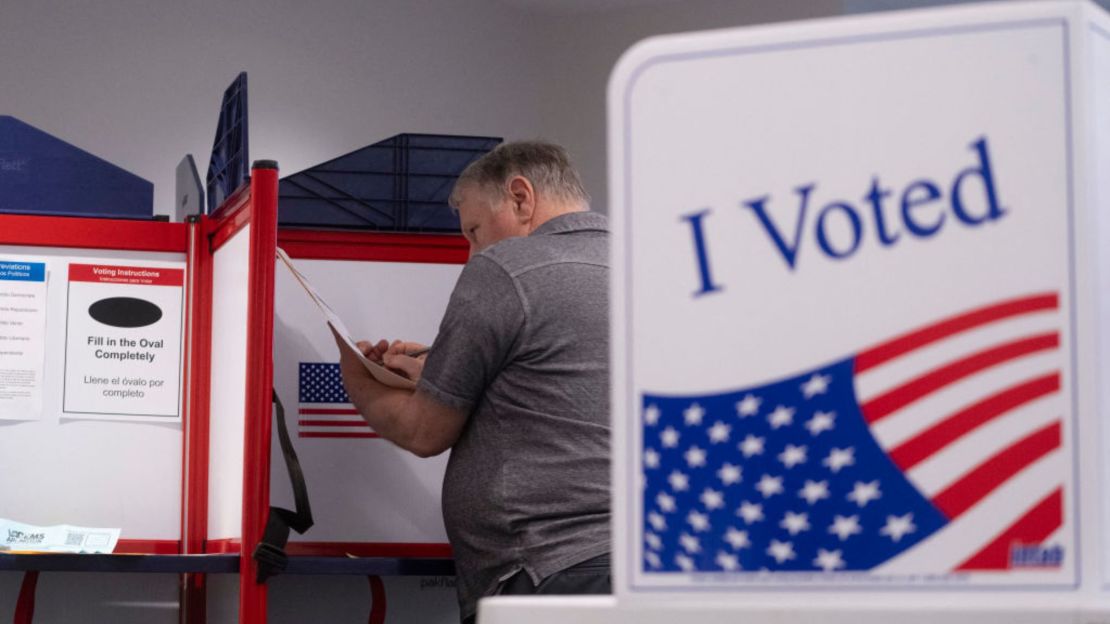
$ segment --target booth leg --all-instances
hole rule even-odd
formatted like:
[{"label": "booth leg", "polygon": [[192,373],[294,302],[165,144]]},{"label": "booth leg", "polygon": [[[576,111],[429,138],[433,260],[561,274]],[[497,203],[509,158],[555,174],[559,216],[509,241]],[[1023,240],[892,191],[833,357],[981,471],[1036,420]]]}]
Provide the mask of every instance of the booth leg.
[{"label": "booth leg", "polygon": [[368,577],[371,593],[371,607],[369,617],[368,624],[384,624],[386,613],[386,595],[383,580],[378,576],[372,575]]},{"label": "booth leg", "polygon": [[35,601],[35,594],[39,571],[27,571],[24,576],[16,605],[13,624],[30,624],[33,620]]}]

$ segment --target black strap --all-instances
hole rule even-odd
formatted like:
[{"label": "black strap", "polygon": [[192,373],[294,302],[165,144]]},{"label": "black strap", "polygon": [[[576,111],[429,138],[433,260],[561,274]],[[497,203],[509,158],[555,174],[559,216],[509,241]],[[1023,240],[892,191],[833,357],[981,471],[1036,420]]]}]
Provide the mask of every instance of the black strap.
[{"label": "black strap", "polygon": [[280,443],[294,494],[295,512],[283,508],[271,506],[267,524],[262,539],[252,555],[258,564],[257,583],[264,583],[267,579],[284,571],[287,566],[288,558],[284,550],[291,528],[301,535],[314,524],[309,501],[304,476],[286,426],[284,408],[275,390],[273,400]]}]

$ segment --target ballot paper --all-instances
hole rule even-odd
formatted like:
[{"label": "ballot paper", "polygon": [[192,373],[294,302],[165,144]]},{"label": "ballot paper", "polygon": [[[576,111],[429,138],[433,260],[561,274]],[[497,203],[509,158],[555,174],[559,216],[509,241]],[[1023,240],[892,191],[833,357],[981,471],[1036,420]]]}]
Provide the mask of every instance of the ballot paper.
[{"label": "ballot paper", "polygon": [[277,256],[292,274],[321,312],[327,325],[342,339],[345,347],[353,352],[376,380],[388,386],[404,389],[410,389],[415,388],[415,382],[365,357],[357,346],[355,341],[343,322],[334,311],[324,300],[303,274],[294,266],[292,261],[283,249],[277,248]]},{"label": "ballot paper", "polygon": [[77,553],[108,554],[113,552],[119,539],[120,528],[95,528],[66,525],[58,525],[42,527],[26,524],[0,518],[0,552]]}]

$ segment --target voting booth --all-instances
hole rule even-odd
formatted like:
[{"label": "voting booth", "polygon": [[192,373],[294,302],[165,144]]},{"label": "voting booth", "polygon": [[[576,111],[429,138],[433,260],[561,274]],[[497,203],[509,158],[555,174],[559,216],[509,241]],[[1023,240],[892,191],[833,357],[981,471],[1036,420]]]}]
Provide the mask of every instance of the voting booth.
[{"label": "voting booth", "polygon": [[[285,550],[293,557],[389,558],[400,562],[451,558],[440,507],[441,482],[449,453],[421,460],[377,435],[349,401],[341,383],[336,342],[321,313],[289,270],[279,262],[275,278],[274,341],[274,387],[286,410],[286,421],[309,491],[315,524],[305,535],[292,534]],[[295,266],[358,339],[401,339],[432,344],[451,292],[470,250],[462,236],[279,228],[277,245],[291,257]],[[328,579],[282,576],[270,582],[277,588],[270,599],[272,621],[280,621],[289,605],[317,601],[321,593],[330,597],[319,617],[369,611],[374,622],[457,622],[458,612],[453,576],[424,572],[404,577],[372,576],[368,579]],[[291,508],[294,498],[288,478],[273,478],[270,495],[273,504]],[[272,475],[284,474],[284,460],[275,434],[271,447]]]},{"label": "voting booth", "polygon": [[[64,537],[67,544],[94,551],[115,548],[115,552],[165,555],[178,552],[181,531],[182,417],[179,398],[183,389],[182,350],[186,238],[184,225],[0,214],[0,358],[0,480],[6,485],[0,516],[40,526],[63,524],[120,528],[119,533],[70,530]],[[37,571],[1,573],[6,617],[32,607],[36,582],[40,601],[67,594],[65,579],[50,574],[39,581]],[[175,576],[153,577],[144,589],[150,600],[173,599],[177,592]],[[27,531],[25,548],[32,549],[43,534]],[[109,584],[100,588],[107,595],[121,595],[120,587]]]},{"label": "voting booth", "polygon": [[[39,570],[186,574],[146,577],[147,588],[159,587],[159,599],[180,596],[181,621],[203,621],[208,605],[230,605],[230,612],[211,621],[265,621],[265,586],[256,582],[256,566],[250,554],[262,535],[269,503],[269,454],[272,384],[273,273],[276,244],[277,164],[260,160],[250,180],[213,215],[181,223],[9,215],[0,216],[0,306],[4,307],[2,402],[4,435],[0,437],[0,467],[7,481],[26,484],[5,497],[4,515],[38,525],[64,524],[119,528],[118,544],[102,549],[112,537],[99,532],[71,533],[84,551],[113,553],[101,555],[4,555],[3,570],[28,570],[15,607],[17,621],[31,621]],[[208,602],[205,573],[229,573],[223,596],[218,583]],[[38,599],[46,600],[65,587],[42,581]],[[211,554],[210,559],[181,556]]]},{"label": "voting booth", "polygon": [[1091,3],[1002,3],[816,21],[654,38],[630,49],[613,72],[609,92],[614,488],[614,598],[490,599],[480,609],[483,624],[516,621],[642,622],[793,621],[1102,621],[1108,577],[1106,443],[1110,236],[1109,208],[1110,17]]},{"label": "voting booth", "polygon": [[[448,453],[429,459],[417,458],[379,437],[356,411],[343,390],[335,341],[321,314],[288,270],[277,267],[274,349],[275,387],[287,411],[287,422],[311,491],[315,524],[309,533],[291,537],[290,552],[344,556],[451,556],[440,513],[440,487]],[[431,345],[457,277],[470,251],[463,237],[283,229],[279,230],[279,246],[292,257],[297,267],[356,337],[368,339],[403,339]],[[292,493],[287,480],[273,480],[273,501],[292,501]],[[282,455],[273,453],[274,471],[281,470]]]}]

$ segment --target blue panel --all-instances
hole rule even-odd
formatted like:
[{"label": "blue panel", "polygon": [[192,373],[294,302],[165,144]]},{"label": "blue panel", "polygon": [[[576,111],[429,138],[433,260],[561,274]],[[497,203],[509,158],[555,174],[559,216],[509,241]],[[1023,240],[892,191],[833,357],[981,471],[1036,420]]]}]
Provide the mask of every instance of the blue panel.
[{"label": "blue panel", "polygon": [[281,179],[279,187],[279,224],[288,226],[353,228],[387,231],[428,232],[458,232],[458,219],[446,202],[456,179],[465,167],[501,142],[501,138],[423,134],[400,134]]},{"label": "blue panel", "polygon": [[153,184],[135,175],[11,116],[0,116],[0,212],[17,213],[150,219],[153,215]]},{"label": "blue panel", "polygon": [[207,207],[209,212],[215,212],[224,201],[249,180],[249,148],[247,82],[247,74],[242,71],[227,89],[224,94],[206,180],[207,184]]}]

